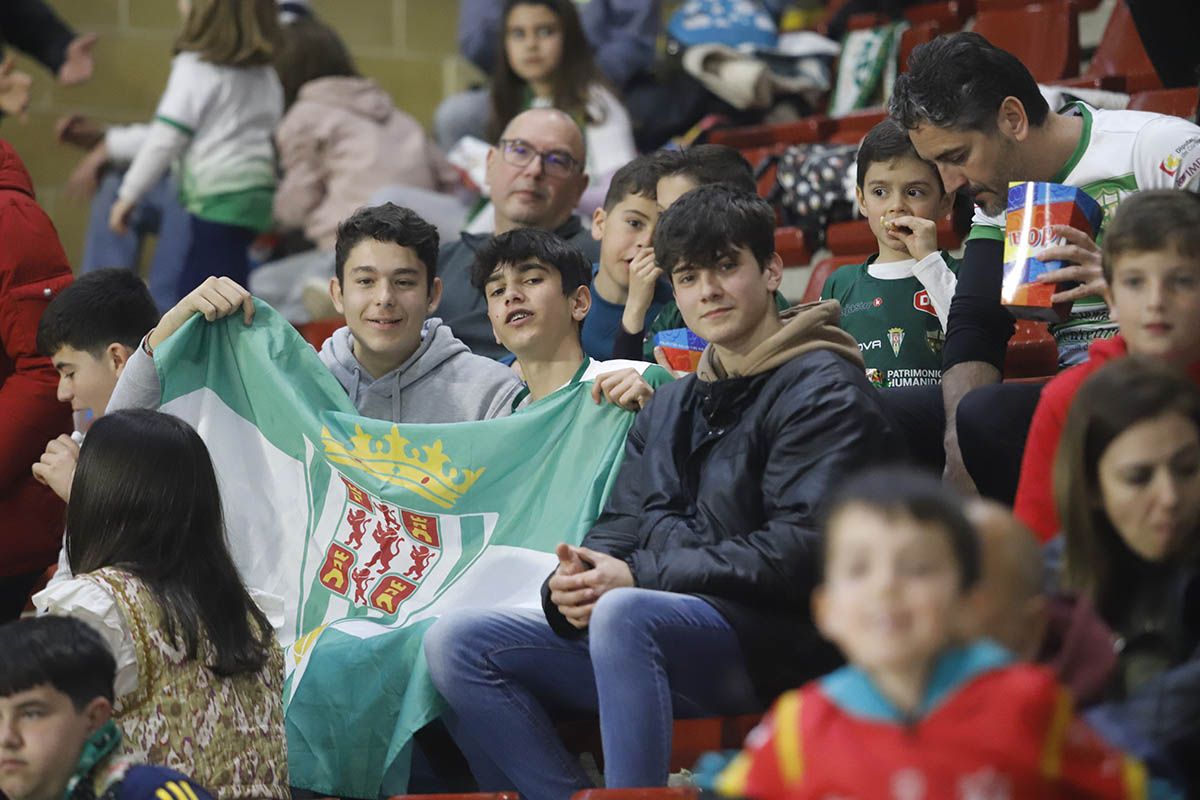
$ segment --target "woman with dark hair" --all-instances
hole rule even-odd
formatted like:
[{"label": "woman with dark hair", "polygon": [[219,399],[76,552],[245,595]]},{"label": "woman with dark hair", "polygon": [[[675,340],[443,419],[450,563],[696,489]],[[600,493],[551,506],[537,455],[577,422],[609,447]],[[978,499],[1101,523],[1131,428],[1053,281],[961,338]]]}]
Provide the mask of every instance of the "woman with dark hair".
[{"label": "woman with dark hair", "polygon": [[592,50],[583,32],[575,5],[571,0],[506,0],[491,88],[492,113],[488,129],[488,142],[496,144],[509,122],[525,109],[547,107],[556,108],[572,116],[584,132],[587,157],[586,169],[592,184],[588,197],[595,196],[590,205],[586,200],[580,207],[590,212],[602,198],[612,174],[637,155],[629,115],[595,65]]},{"label": "woman with dark hair", "polygon": [[227,546],[218,485],[208,450],[196,432],[176,417],[148,410],[126,410],[106,415],[94,422],[81,449],[67,510],[66,546],[73,577],[39,594],[34,600],[40,611],[78,617],[93,625],[112,647],[117,661],[115,717],[130,750],[151,761],[191,774],[221,799],[289,797],[282,706],[283,662],[270,622],[243,585]]},{"label": "woman with dark hair", "polygon": [[1065,533],[1051,548],[1063,547],[1063,580],[1067,587],[1089,599],[1115,635],[1117,666],[1108,691],[1108,702],[1091,713],[1090,721],[1119,744],[1143,743],[1167,758],[1185,775],[1192,790],[1200,789],[1200,447],[1200,391],[1186,375],[1159,361],[1131,356],[1104,367],[1081,386],[1068,415],[1054,469],[1055,498]]}]

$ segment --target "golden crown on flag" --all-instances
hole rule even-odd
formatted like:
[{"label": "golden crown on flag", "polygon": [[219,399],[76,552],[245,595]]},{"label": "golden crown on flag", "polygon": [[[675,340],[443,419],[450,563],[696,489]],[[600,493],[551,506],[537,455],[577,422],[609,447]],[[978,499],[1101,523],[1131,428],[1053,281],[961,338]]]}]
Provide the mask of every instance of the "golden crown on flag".
[{"label": "golden crown on flag", "polygon": [[326,426],[321,435],[326,457],[332,462],[361,469],[386,481],[403,487],[444,508],[450,508],[476,481],[487,468],[459,470],[450,465],[452,459],[444,452],[442,441],[437,439],[432,445],[412,446],[410,441],[399,434],[397,426],[393,425],[389,433],[378,441],[364,432],[361,426],[356,426],[348,448],[334,437]]}]

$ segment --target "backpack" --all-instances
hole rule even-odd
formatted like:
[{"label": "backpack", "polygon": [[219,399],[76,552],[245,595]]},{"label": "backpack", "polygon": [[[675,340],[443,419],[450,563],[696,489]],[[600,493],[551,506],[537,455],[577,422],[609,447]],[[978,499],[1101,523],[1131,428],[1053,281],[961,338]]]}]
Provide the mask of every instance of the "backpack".
[{"label": "backpack", "polygon": [[781,209],[784,224],[802,228],[806,239],[815,248],[823,246],[826,226],[830,223],[851,220],[856,215],[855,182],[855,161],[858,149],[856,145],[845,145],[816,143],[792,145],[781,153],[769,156],[756,168],[756,176],[761,177],[773,163],[777,168],[775,183],[768,197],[769,201]]}]

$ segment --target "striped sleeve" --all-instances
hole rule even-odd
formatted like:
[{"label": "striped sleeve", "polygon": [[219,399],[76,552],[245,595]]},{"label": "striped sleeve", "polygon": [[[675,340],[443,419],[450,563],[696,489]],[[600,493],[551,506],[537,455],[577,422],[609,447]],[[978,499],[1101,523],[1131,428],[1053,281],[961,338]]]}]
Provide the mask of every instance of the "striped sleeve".
[{"label": "striped sleeve", "polygon": [[744,749],[717,779],[716,788],[721,795],[767,800],[794,794],[805,775],[805,767],[801,733],[801,693],[797,690],[782,695],[771,711],[747,738]]}]

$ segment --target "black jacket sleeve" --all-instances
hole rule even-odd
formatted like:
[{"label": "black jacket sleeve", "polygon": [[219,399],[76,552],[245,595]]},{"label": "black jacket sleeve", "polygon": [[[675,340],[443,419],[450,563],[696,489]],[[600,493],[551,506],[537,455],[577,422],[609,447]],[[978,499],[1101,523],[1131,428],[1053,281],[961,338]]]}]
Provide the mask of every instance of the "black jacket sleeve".
[{"label": "black jacket sleeve", "polygon": [[49,6],[41,0],[3,0],[0,4],[0,38],[31,56],[53,73],[57,73],[65,59],[66,48],[76,36],[75,32],[63,22]]},{"label": "black jacket sleeve", "polygon": [[644,330],[632,334],[626,331],[623,325],[618,324],[614,340],[612,358],[639,361],[644,360],[643,354]]},{"label": "black jacket sleeve", "polygon": [[943,354],[943,369],[949,369],[959,363],[974,361],[988,363],[1003,372],[1006,348],[1015,328],[1013,317],[1000,303],[1003,259],[1003,242],[989,239],[974,239],[968,241],[958,275],[957,287],[951,305]]},{"label": "black jacket sleeve", "polygon": [[[870,410],[863,388],[838,378],[814,374],[806,380],[807,386],[792,389],[808,396],[790,404],[774,420],[768,419],[770,448],[759,485],[746,485],[746,491],[761,491],[766,519],[760,528],[710,544],[672,549],[667,554],[639,548],[628,556],[638,587],[665,591],[712,595],[757,606],[806,604],[815,582],[820,526],[819,511],[842,479],[873,460],[887,427],[877,409]],[[637,495],[618,483],[610,507],[624,515],[637,515]],[[624,529],[602,520],[589,535],[622,542]],[[641,477],[631,473],[630,480],[641,481]]]}]

